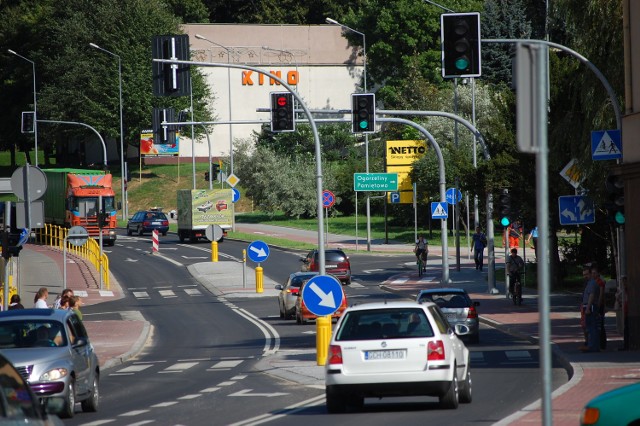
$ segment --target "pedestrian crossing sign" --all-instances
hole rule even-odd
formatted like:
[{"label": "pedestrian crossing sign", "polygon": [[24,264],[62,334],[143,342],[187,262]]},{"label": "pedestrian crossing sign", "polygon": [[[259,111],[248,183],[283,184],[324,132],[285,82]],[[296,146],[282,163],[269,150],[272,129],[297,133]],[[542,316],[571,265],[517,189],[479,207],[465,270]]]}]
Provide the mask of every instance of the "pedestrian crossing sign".
[{"label": "pedestrian crossing sign", "polygon": [[601,160],[622,159],[622,152],[621,135],[620,130],[608,130],[604,131],[591,131],[592,160]]},{"label": "pedestrian crossing sign", "polygon": [[447,202],[432,202],[431,205],[431,210],[432,218],[435,219],[447,219],[448,217],[448,206]]}]

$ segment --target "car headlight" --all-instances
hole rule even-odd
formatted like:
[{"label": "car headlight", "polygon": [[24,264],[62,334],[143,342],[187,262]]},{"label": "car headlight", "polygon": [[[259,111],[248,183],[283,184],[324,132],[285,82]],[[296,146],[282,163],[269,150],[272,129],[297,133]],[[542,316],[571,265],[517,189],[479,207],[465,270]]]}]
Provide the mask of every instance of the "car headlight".
[{"label": "car headlight", "polygon": [[64,368],[57,368],[48,371],[41,375],[39,379],[41,381],[54,381],[59,380],[63,378],[68,375],[68,370]]}]

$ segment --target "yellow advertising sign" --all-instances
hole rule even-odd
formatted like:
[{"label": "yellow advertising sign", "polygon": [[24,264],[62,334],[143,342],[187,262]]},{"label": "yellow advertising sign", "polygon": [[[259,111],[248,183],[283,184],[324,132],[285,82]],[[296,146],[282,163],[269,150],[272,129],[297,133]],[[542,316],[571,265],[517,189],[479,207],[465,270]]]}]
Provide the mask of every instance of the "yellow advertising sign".
[{"label": "yellow advertising sign", "polygon": [[386,166],[399,165],[406,165],[410,166],[414,162],[423,157],[427,150],[426,141],[422,140],[407,140],[403,141],[386,141]]}]

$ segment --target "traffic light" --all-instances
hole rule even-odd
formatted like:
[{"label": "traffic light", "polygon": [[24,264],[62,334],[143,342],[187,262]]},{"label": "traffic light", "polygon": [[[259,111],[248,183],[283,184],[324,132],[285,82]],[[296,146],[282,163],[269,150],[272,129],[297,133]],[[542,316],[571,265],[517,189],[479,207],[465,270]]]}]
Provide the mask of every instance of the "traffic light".
[{"label": "traffic light", "polygon": [[375,94],[360,94],[352,94],[352,133],[375,133],[375,113],[376,115],[375,106]]},{"label": "traffic light", "polygon": [[205,172],[204,177],[205,177],[205,181],[207,181],[207,183],[210,179],[210,174],[207,170],[207,172]]},{"label": "traffic light", "polygon": [[290,132],[295,131],[295,115],[293,96],[290,92],[270,92],[271,100],[271,132]]},{"label": "traffic light", "polygon": [[212,163],[212,170],[213,174],[212,176],[213,180],[217,180],[220,171],[220,167],[219,163]]},{"label": "traffic light", "polygon": [[473,12],[471,13],[463,13],[441,14],[441,21],[442,66],[442,74],[443,78],[467,77],[477,77],[481,76],[481,58],[480,17],[479,13]]},{"label": "traffic light", "polygon": [[[189,64],[174,64],[168,63],[152,62],[152,67],[153,89],[154,96],[186,96],[190,95],[191,85]],[[158,59],[188,61],[190,52],[189,43],[189,35],[178,35],[153,36],[152,41],[152,59]]]},{"label": "traffic light", "polygon": [[34,124],[35,112],[31,111],[22,112],[21,133],[34,133]]},{"label": "traffic light", "polygon": [[500,205],[500,209],[501,225],[506,226],[510,225],[510,217],[512,213],[511,208],[511,196],[508,191],[508,189],[503,189],[500,195],[499,199]]},{"label": "traffic light", "polygon": [[606,193],[607,191],[607,198],[606,205],[608,220],[617,226],[625,225],[624,202],[625,204],[624,195],[624,182],[621,176],[612,174],[610,174],[607,178],[605,185]]},{"label": "traffic light", "polygon": [[17,233],[10,232],[5,230],[2,234],[2,258],[8,259],[13,256],[17,257],[22,249],[22,245],[20,242],[21,234]]},{"label": "traffic light", "polygon": [[155,144],[160,144],[175,143],[175,133],[176,125],[162,125],[163,122],[175,122],[175,110],[172,108],[153,108],[152,124]]}]

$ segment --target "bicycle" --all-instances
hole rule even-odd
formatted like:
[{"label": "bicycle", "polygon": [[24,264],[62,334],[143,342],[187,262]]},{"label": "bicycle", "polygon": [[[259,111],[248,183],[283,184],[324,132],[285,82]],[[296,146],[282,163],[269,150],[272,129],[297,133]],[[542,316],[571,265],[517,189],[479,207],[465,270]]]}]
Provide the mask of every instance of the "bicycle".
[{"label": "bicycle", "polygon": [[415,256],[417,257],[418,272],[418,276],[421,277],[426,270],[426,267],[427,255],[426,251],[423,251],[419,256]]},{"label": "bicycle", "polygon": [[522,306],[522,285],[520,277],[520,274],[512,274],[510,277],[510,281],[512,281],[512,284],[510,284],[512,291],[510,291],[511,297],[513,301],[514,305]]}]

